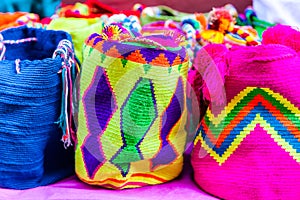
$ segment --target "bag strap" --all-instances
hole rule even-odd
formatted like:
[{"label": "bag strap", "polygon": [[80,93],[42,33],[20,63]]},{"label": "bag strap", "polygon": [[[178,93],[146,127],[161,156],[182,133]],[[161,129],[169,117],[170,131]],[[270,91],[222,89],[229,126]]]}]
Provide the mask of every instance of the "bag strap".
[{"label": "bag strap", "polygon": [[35,37],[26,38],[15,40],[4,40],[3,36],[4,35],[0,34],[0,61],[3,60],[5,60],[5,55],[6,49],[5,45],[8,44],[10,45],[23,43],[28,42],[37,41],[37,38]]},{"label": "bag strap", "polygon": [[162,45],[159,43],[153,40],[143,37],[136,37],[132,38],[126,38],[119,41],[122,42],[132,42],[139,43],[147,45],[154,46],[159,49],[164,50],[166,50],[166,48]]}]

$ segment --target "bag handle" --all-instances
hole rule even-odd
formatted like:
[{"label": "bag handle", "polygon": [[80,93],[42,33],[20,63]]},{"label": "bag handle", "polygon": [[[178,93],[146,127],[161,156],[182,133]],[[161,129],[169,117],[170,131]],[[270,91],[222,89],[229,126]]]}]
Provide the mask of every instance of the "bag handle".
[{"label": "bag handle", "polygon": [[5,59],[5,55],[6,49],[5,45],[8,44],[10,45],[23,43],[28,42],[37,41],[37,38],[36,37],[22,38],[24,39],[14,40],[4,40],[3,36],[4,35],[0,34],[0,61]]},{"label": "bag handle", "polygon": [[166,48],[162,45],[160,43],[156,42],[153,40],[143,37],[136,37],[132,38],[126,38],[122,40],[119,41],[122,42],[134,42],[138,43],[136,42],[141,43],[147,45],[155,46],[157,48],[162,50],[166,50]]},{"label": "bag handle", "polygon": [[[130,34],[126,28],[119,24],[111,24],[107,26],[106,26],[103,31],[100,37],[102,40],[110,40],[120,42],[128,42],[141,43],[147,45],[154,46],[159,49],[163,50],[167,50],[166,49],[163,45],[148,38],[140,36],[135,37],[131,37]],[[100,36],[96,34],[92,34],[89,38],[88,40],[90,40],[98,36]]]}]

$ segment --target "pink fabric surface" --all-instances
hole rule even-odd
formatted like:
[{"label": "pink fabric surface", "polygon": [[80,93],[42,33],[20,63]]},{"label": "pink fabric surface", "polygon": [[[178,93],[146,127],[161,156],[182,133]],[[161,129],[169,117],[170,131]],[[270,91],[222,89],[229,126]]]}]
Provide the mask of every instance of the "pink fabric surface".
[{"label": "pink fabric surface", "polygon": [[18,199],[27,200],[44,200],[49,199],[54,200],[79,199],[86,200],[95,199],[100,200],[104,199],[109,200],[152,200],[156,199],[163,200],[193,200],[215,200],[217,199],[200,190],[193,181],[192,176],[192,170],[188,158],[182,174],[177,179],[167,183],[159,185],[142,187],[137,189],[115,190],[110,190],[88,185],[80,181],[74,176],[61,181],[55,184],[26,190],[20,190],[0,189],[0,199],[11,200]]},{"label": "pink fabric surface", "polygon": [[268,44],[266,45],[261,45],[254,47],[245,47],[239,46],[233,47],[230,51],[227,62],[229,70],[225,81],[225,85],[227,100],[229,102],[246,87],[254,87],[269,88],[275,92],[279,93],[300,109],[300,93],[294,91],[299,91],[299,83],[300,79],[299,68],[300,57],[295,50],[288,46],[277,44]]},{"label": "pink fabric surface", "polygon": [[[195,169],[201,169],[201,171],[196,171],[195,177],[197,182],[200,184],[203,189],[223,198],[232,200],[247,199],[251,200],[256,199],[299,199],[300,193],[299,187],[300,183],[300,172],[299,174],[300,165],[290,156],[288,152],[284,151],[264,129],[257,125],[253,132],[246,137],[240,145],[235,153],[231,155],[225,163],[221,167],[209,154],[202,159],[205,161],[199,162],[194,155],[192,161]],[[200,150],[199,142],[194,151],[198,153],[200,152],[204,153],[205,150]],[[290,170],[292,169],[299,169],[297,170]],[[267,149],[264,151],[261,149]]]}]

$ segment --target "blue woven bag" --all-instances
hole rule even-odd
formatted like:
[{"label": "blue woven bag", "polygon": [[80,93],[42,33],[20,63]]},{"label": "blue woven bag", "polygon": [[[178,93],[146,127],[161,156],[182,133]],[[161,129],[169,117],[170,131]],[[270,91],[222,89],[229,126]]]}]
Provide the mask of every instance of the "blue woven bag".
[{"label": "blue woven bag", "polygon": [[[74,166],[74,149],[63,147],[71,145],[70,135],[73,124],[70,115],[72,92],[72,82],[76,74],[76,64],[70,35],[62,31],[54,31],[23,27],[4,30],[0,35],[0,138],[0,187],[8,188],[21,189],[31,188],[52,183],[72,174]],[[65,144],[61,142],[62,134]]]}]

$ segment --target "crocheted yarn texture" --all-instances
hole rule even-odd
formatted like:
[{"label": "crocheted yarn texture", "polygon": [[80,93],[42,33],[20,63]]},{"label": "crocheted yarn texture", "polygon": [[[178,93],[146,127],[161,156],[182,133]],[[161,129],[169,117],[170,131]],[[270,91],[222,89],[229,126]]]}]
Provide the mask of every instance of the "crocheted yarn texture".
[{"label": "crocheted yarn texture", "polygon": [[105,27],[103,35],[93,34],[87,39],[84,51],[84,59],[80,83],[81,100],[80,105],[78,133],[78,144],[76,150],[76,173],[81,180],[90,184],[116,189],[140,187],[145,185],[159,184],[175,178],[181,172],[183,163],[183,152],[185,147],[186,135],[184,128],[186,117],[186,107],[185,102],[186,80],[188,65],[188,57],[184,48],[174,43],[175,39],[171,36],[156,35],[152,37],[132,37],[128,35],[120,34],[121,28],[115,25]]},{"label": "crocheted yarn texture", "polygon": [[[58,121],[61,113],[67,113],[61,110],[62,94],[66,93],[63,89],[65,84],[62,80],[62,73],[57,73],[63,69],[61,56],[56,56],[54,52],[62,50],[60,45],[62,41],[71,45],[71,39],[70,35],[62,31],[49,31],[41,29],[28,28],[24,26],[22,27],[8,29],[1,32],[0,66],[2,73],[0,73],[0,183],[0,187],[19,189],[25,189],[53,183],[70,175],[73,173],[74,157],[74,150],[70,149],[66,150],[61,140],[63,133],[56,122]],[[73,49],[69,51],[70,54],[74,55]],[[70,60],[74,63],[74,59]]]},{"label": "crocheted yarn texture", "polygon": [[71,35],[73,44],[75,49],[76,56],[80,62],[81,63],[82,62],[82,58],[83,46],[85,39],[91,34],[97,32],[97,33],[101,33],[104,25],[103,21],[100,20],[100,18],[69,18],[62,17],[53,19],[46,28],[49,30],[62,30],[67,32]]},{"label": "crocheted yarn texture", "polygon": [[299,199],[300,195],[298,188],[300,181],[300,146],[299,139],[300,135],[299,110],[300,103],[299,86],[300,77],[299,70],[299,57],[295,51],[285,46],[279,45],[262,45],[255,47],[237,47],[230,50],[227,55],[228,70],[225,79],[225,87],[228,103],[220,113],[213,113],[210,107],[199,127],[192,156],[192,162],[195,173],[195,180],[204,190],[216,196],[226,199]]}]

